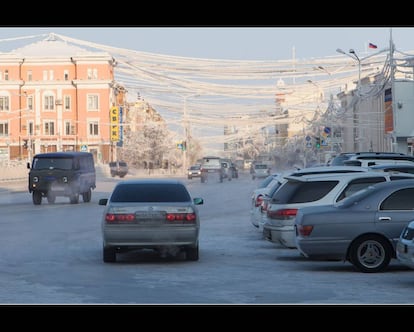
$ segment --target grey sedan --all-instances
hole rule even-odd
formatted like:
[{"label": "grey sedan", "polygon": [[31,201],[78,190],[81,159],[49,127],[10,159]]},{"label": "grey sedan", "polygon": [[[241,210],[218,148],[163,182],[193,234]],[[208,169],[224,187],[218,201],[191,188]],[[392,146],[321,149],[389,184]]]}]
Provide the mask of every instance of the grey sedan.
[{"label": "grey sedan", "polygon": [[391,260],[396,257],[396,245],[402,231],[409,222],[414,219],[414,180],[396,180],[398,181],[385,182],[372,185],[339,202],[332,206],[316,206],[300,209],[296,217],[295,226],[297,247],[302,254],[310,259],[348,261],[360,272],[380,272],[386,270]]},{"label": "grey sedan", "polygon": [[199,259],[199,233],[200,225],[199,212],[197,206],[204,203],[203,198],[192,198],[187,188],[181,181],[172,179],[138,179],[118,182],[108,199],[104,198],[99,200],[99,205],[105,205],[102,217],[103,255],[103,262],[116,262],[116,253],[140,249],[152,249],[164,256],[168,255],[173,256],[184,250],[187,260],[195,261]]}]

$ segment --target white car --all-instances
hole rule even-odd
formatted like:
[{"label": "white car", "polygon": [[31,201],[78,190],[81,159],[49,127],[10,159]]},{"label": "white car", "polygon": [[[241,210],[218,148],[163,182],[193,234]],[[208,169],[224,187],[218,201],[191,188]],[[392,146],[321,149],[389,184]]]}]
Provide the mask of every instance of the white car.
[{"label": "white car", "polygon": [[275,173],[264,181],[261,183],[266,183],[264,187],[256,188],[253,192],[251,197],[250,220],[252,225],[262,231],[263,231],[264,217],[266,215],[267,207],[271,197],[285,180],[284,176],[301,176],[309,174],[341,173],[358,172],[366,172],[370,169],[354,166],[321,166],[317,167],[310,167],[297,170],[293,170],[282,173]]},{"label": "white car", "polygon": [[329,205],[333,204],[374,183],[401,179],[414,178],[414,174],[404,173],[394,173],[371,171],[365,172],[341,174],[320,174],[306,175],[299,177],[292,176],[286,177],[287,181],[277,190],[270,200],[266,215],[264,216],[263,235],[264,239],[284,246],[288,248],[296,248],[295,227],[296,214],[300,208],[311,206]]},{"label": "white car", "polygon": [[396,250],[396,256],[399,261],[404,265],[414,270],[414,219],[405,227],[401,233],[397,243]]}]

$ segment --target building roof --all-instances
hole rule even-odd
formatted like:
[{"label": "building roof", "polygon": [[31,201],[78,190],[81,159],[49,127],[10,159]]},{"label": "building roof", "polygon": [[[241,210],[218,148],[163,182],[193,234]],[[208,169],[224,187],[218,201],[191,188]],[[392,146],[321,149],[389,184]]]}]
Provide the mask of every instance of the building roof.
[{"label": "building roof", "polygon": [[51,58],[62,57],[69,58],[76,55],[96,54],[96,52],[92,52],[77,46],[69,44],[58,37],[55,34],[51,33],[44,39],[27,45],[16,49],[11,52],[13,53],[22,55],[26,57],[44,57]]}]

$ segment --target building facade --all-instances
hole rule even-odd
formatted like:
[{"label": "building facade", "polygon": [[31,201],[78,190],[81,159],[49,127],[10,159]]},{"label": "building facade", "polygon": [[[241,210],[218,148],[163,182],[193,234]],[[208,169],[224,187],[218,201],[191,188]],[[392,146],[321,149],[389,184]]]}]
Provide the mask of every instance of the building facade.
[{"label": "building facade", "polygon": [[34,154],[46,152],[65,151],[87,151],[93,153],[96,162],[108,162],[114,159],[116,148],[122,138],[122,114],[113,112],[126,112],[125,103],[125,90],[114,82],[115,59],[106,52],[91,52],[58,40],[52,33],[44,40],[25,46],[10,53],[0,53],[0,160],[30,160]]}]

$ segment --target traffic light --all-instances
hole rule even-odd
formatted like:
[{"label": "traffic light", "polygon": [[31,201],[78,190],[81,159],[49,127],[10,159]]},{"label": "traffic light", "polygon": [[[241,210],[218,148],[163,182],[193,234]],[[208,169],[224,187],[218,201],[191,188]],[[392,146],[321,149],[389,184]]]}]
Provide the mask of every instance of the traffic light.
[{"label": "traffic light", "polygon": [[320,149],[321,145],[321,141],[320,137],[314,137],[315,139],[315,147],[318,149]]}]

